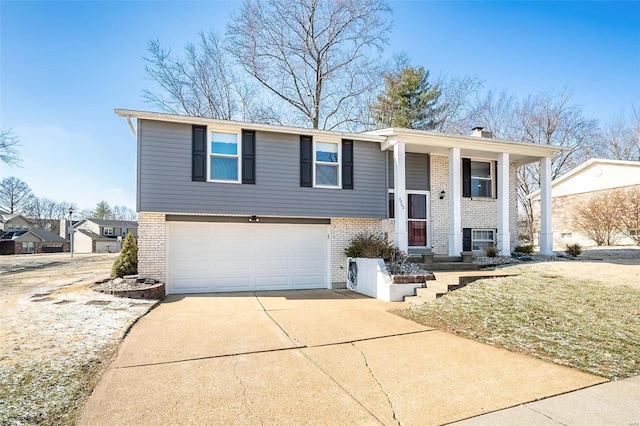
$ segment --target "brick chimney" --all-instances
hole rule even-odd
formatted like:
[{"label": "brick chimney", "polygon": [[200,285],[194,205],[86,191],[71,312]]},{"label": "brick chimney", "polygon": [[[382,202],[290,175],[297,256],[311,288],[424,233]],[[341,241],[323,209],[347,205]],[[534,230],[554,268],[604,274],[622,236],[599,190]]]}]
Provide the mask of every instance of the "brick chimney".
[{"label": "brick chimney", "polygon": [[485,132],[484,127],[477,126],[472,129],[472,131],[471,135],[475,137],[489,138],[493,138],[493,132],[491,131],[486,131]]}]

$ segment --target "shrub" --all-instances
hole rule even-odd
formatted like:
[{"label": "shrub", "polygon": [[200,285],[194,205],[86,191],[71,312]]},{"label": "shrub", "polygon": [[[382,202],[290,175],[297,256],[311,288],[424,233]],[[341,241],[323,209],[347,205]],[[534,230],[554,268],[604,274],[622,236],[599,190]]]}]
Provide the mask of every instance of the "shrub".
[{"label": "shrub", "polygon": [[566,253],[574,258],[576,257],[582,253],[582,248],[580,244],[576,243],[568,245],[566,245],[565,252]]},{"label": "shrub", "polygon": [[122,245],[122,248],[118,257],[114,262],[112,269],[112,277],[122,277],[126,275],[137,274],[138,256],[138,248],[135,240],[132,234],[128,233]]},{"label": "shrub", "polygon": [[400,261],[404,262],[408,256],[404,252],[397,248],[394,244],[387,241],[382,234],[372,233],[358,233],[351,241],[349,245],[344,251],[346,257],[359,258],[381,258],[388,262]]},{"label": "shrub", "polygon": [[534,246],[532,245],[519,245],[514,248],[514,252],[518,253],[531,254],[534,252]]},{"label": "shrub", "polygon": [[485,253],[487,257],[493,258],[497,257],[499,253],[497,247],[493,246],[490,246],[485,248]]}]

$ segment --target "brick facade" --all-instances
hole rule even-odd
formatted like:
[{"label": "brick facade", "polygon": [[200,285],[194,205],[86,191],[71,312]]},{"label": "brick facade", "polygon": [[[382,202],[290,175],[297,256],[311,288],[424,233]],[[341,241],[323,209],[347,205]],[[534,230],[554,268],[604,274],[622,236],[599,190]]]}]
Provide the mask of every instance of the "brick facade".
[{"label": "brick facade", "polygon": [[[431,208],[430,212],[431,238],[432,251],[436,254],[448,254],[450,221],[449,206],[449,197],[451,192],[449,188],[449,156],[431,155]],[[497,215],[498,203],[496,199],[481,199],[461,198],[461,220],[463,228],[474,228],[497,229]],[[509,220],[511,247],[515,246],[517,242],[517,184],[516,167],[511,165],[509,171],[510,180],[509,185]],[[439,195],[443,189],[446,194],[443,200],[439,199]]]},{"label": "brick facade", "polygon": [[[585,204],[595,197],[611,193],[612,189],[601,190],[561,196],[556,196],[552,198],[552,207],[551,212],[552,222],[553,242],[554,246],[560,249],[564,249],[567,244],[579,243],[584,246],[596,246],[595,242],[577,230],[573,222],[576,208]],[[534,236],[537,241],[540,230],[540,198],[533,201],[534,227]],[[635,244],[632,240],[621,235],[617,244]],[[636,188],[640,189],[640,185],[624,187],[624,189]]]},{"label": "brick facade", "polygon": [[142,277],[155,279],[161,282],[165,282],[166,272],[166,225],[165,214],[161,213],[154,213],[140,212],[138,215],[138,275]]},{"label": "brick facade", "polygon": [[349,244],[352,238],[358,233],[367,232],[378,233],[382,232],[382,220],[370,219],[340,218],[331,218],[331,281],[334,288],[344,287],[346,283],[346,257],[344,254],[344,250]]}]

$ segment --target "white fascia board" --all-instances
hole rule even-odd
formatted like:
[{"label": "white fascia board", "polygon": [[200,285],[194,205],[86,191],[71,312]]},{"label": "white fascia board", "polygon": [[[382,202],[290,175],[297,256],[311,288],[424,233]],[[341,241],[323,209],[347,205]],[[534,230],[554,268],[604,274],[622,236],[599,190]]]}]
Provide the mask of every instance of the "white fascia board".
[{"label": "white fascia board", "polygon": [[[591,158],[563,175],[557,178],[551,182],[551,188],[594,166],[604,164],[622,166],[640,167],[640,161],[615,160]],[[540,195],[540,188],[527,196],[526,199],[538,199]]]},{"label": "white fascia board", "polygon": [[243,129],[276,133],[283,133],[300,135],[300,134],[324,137],[349,139],[361,141],[382,143],[386,141],[386,137],[359,133],[353,133],[303,128],[235,121],[172,114],[122,109],[114,109],[115,114],[121,117],[129,117],[150,120],[214,126],[218,129],[227,130],[237,132]]}]

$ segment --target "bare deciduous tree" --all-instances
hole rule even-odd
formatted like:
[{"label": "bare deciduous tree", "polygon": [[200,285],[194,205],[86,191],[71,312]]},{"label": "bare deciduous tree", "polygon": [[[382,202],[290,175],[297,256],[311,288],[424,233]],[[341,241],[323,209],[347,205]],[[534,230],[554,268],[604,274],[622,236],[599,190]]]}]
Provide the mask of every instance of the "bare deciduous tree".
[{"label": "bare deciduous tree", "polygon": [[380,74],[377,68],[379,53],[386,43],[390,24],[387,18],[391,11],[385,0],[348,0],[338,1],[306,0],[274,0],[267,2],[256,0],[245,0],[239,15],[235,16],[227,31],[230,38],[229,50],[246,72],[252,76],[275,97],[287,103],[298,119],[293,116],[287,120],[287,124],[305,124],[314,128],[331,129],[348,126],[354,115],[353,109],[359,106],[358,100],[377,84]]},{"label": "bare deciduous tree", "polygon": [[11,166],[19,165],[21,161],[19,155],[17,148],[19,145],[19,140],[11,128],[8,130],[0,130],[0,163],[4,163]]},{"label": "bare deciduous tree", "polygon": [[603,127],[595,139],[593,145],[589,147],[589,157],[604,158],[608,159],[634,161],[640,161],[640,128],[638,125],[636,116],[627,117],[623,114],[614,117],[607,123]]},{"label": "bare deciduous tree", "polygon": [[34,222],[37,227],[56,233],[58,233],[60,229],[60,225],[59,221],[68,218],[68,213],[69,209],[76,210],[77,208],[76,204],[64,201],[60,202],[46,198],[40,197],[34,197],[26,208],[24,213],[28,218]]},{"label": "bare deciduous tree", "polygon": [[636,187],[624,192],[621,198],[623,203],[618,224],[619,232],[634,241],[636,245],[640,246],[640,188]]},{"label": "bare deciduous tree", "polygon": [[469,134],[471,128],[477,125],[482,125],[484,124],[473,123],[474,106],[472,97],[476,95],[479,89],[483,86],[483,82],[475,76],[457,77],[459,76],[442,76],[433,84],[440,92],[437,113],[434,118],[438,125],[435,130],[442,133],[457,134]]},{"label": "bare deciduous tree", "polygon": [[598,246],[605,245],[614,245],[619,239],[620,220],[623,208],[624,197],[620,191],[611,191],[613,192],[600,194],[592,198],[587,202],[577,207],[574,214],[573,223],[579,231],[595,242]]},{"label": "bare deciduous tree", "polygon": [[133,221],[137,221],[137,213],[133,210],[125,206],[115,205],[112,210],[112,220]]},{"label": "bare deciduous tree", "polygon": [[0,183],[0,209],[11,214],[19,214],[23,213],[33,198],[33,194],[29,186],[23,181],[15,177],[4,178]]},{"label": "bare deciduous tree", "polygon": [[148,78],[158,84],[160,91],[144,90],[144,96],[146,100],[157,105],[164,110],[172,113],[231,120],[242,107],[240,94],[238,90],[238,79],[234,77],[233,67],[219,35],[212,31],[207,33],[201,32],[198,45],[191,43],[185,47],[184,58],[173,56],[170,49],[162,47],[157,39],[148,42],[149,57],[143,58],[147,62],[145,69]]},{"label": "bare deciduous tree", "polygon": [[[485,126],[492,130],[496,138],[546,145],[562,146],[569,149],[554,157],[552,163],[552,180],[584,161],[584,152],[587,144],[597,133],[598,126],[596,121],[584,117],[581,108],[571,103],[572,91],[566,88],[560,91],[546,91],[519,101],[505,91],[497,95],[492,91],[476,103],[472,117],[476,124]],[[533,206],[527,196],[540,188],[540,167],[537,162],[519,168],[517,172],[517,195],[520,208],[524,215],[528,237],[532,242],[535,229]]]}]

